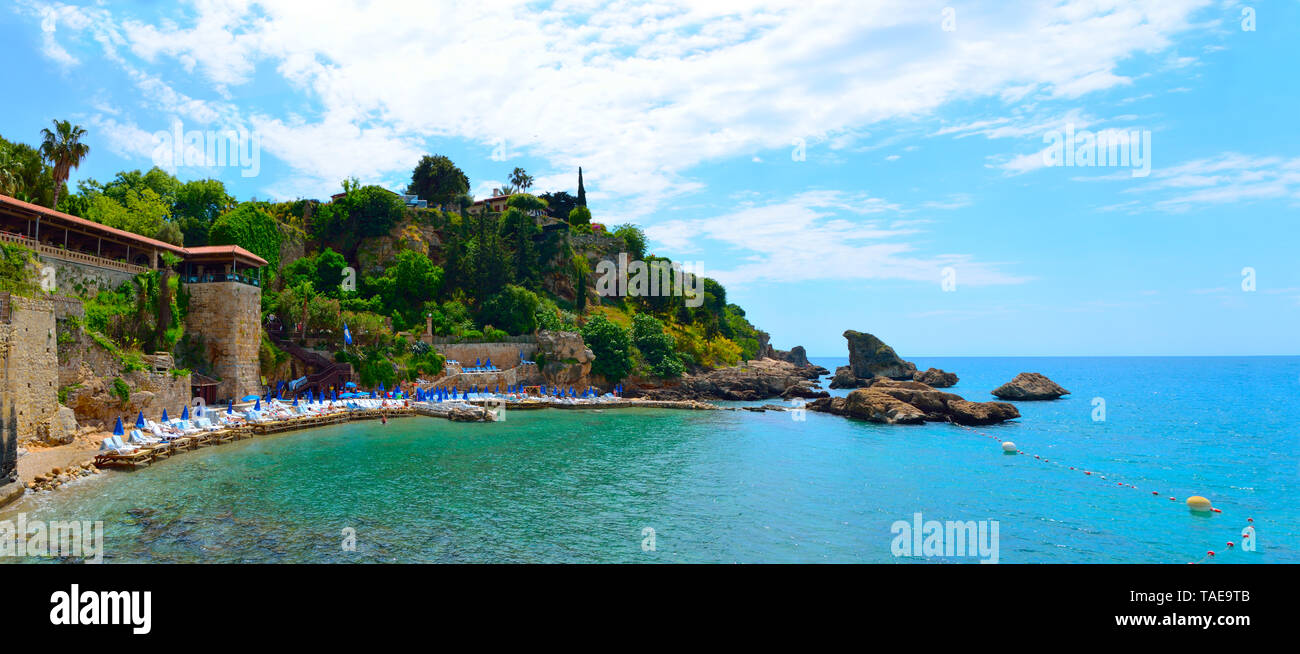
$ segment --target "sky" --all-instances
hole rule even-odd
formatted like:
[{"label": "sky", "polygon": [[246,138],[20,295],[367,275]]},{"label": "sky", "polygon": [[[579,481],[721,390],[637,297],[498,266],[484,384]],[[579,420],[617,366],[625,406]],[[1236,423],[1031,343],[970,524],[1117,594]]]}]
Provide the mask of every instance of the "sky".
[{"label": "sky", "polygon": [[[803,344],[811,356],[844,356],[846,328],[875,333],[903,356],[1300,355],[1300,132],[1295,123],[1300,92],[1300,3],[1163,0],[1148,2],[692,2],[290,2],[66,3],[17,0],[0,8],[0,136],[33,144],[54,118],[85,126],[90,153],[69,183],[162,164],[182,179],[220,178],[239,199],[327,198],[349,177],[401,190],[422,154],[444,154],[463,168],[480,198],[520,166],[536,177],[532,192],[575,191],[580,165],[595,223],[641,225],[655,254],[700,265],[781,349]],[[245,151],[219,166],[179,156],[163,134],[227,134],[246,134]]]}]

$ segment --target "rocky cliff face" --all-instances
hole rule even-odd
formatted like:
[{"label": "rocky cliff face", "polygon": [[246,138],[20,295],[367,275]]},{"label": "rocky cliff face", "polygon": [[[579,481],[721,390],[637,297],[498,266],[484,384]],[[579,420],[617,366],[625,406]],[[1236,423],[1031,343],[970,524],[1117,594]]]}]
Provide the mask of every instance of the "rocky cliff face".
[{"label": "rocky cliff face", "polygon": [[438,251],[441,247],[441,241],[436,230],[433,226],[408,219],[401,221],[393,227],[387,235],[363,238],[358,245],[356,255],[359,268],[358,273],[369,275],[378,275],[395,260],[396,255],[403,250],[411,250],[428,256],[437,263],[441,263]]},{"label": "rocky cliff face", "polygon": [[119,358],[104,348],[79,329],[71,340],[60,345],[58,379],[60,386],[66,394],[66,407],[60,409],[59,420],[66,440],[70,440],[74,432],[111,429],[119,415],[126,423],[141,411],[151,419],[159,418],[163,409],[177,414],[191,399],[190,374],[176,375],[172,372],[174,365],[170,355],[146,356],[147,370],[125,371]]},{"label": "rocky cliff face", "polygon": [[537,354],[533,360],[545,362],[539,370],[531,374],[526,374],[524,383],[566,387],[572,386],[576,389],[585,388],[592,384],[591,373],[591,365],[596,356],[584,343],[580,333],[542,330],[537,335]]},{"label": "rocky cliff face", "polygon": [[774,351],[770,358],[787,361],[799,367],[806,367],[811,365],[807,358],[804,346],[794,346],[791,350],[787,351],[779,350]]},{"label": "rocky cliff face", "polygon": [[868,382],[869,386],[852,391],[846,398],[826,398],[817,400],[807,405],[808,409],[888,424],[917,424],[928,421],[951,422],[967,425],[985,425],[1018,418],[1020,414],[1013,405],[1001,402],[969,402],[955,394],[939,391],[923,383],[912,381],[897,381],[886,378],[874,378]]}]

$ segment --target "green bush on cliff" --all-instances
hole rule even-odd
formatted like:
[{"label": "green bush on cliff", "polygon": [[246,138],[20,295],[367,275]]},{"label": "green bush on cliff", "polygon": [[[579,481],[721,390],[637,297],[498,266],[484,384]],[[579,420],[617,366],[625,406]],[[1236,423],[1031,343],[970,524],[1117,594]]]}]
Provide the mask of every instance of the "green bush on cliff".
[{"label": "green bush on cliff", "polygon": [[121,405],[126,405],[130,399],[130,386],[119,377],[114,377],[112,384],[112,392],[120,401]]},{"label": "green bush on cliff", "polygon": [[0,243],[0,291],[9,292],[16,295],[27,296],[34,295],[39,288],[32,280],[32,270],[31,266],[36,260],[34,252],[27,248],[17,244],[5,243]]},{"label": "green bush on cliff", "polygon": [[663,324],[657,319],[647,314],[639,313],[633,317],[632,339],[651,375],[663,378],[673,378],[681,376],[685,371],[685,367],[675,351],[674,339],[663,331]]},{"label": "green bush on cliff", "polygon": [[628,375],[632,366],[631,354],[632,342],[628,331],[607,319],[603,314],[596,314],[582,326],[581,332],[584,343],[591,349],[595,357],[592,367],[592,372],[602,375],[611,383],[619,381]]},{"label": "green bush on cliff", "polygon": [[209,232],[209,242],[214,245],[237,245],[266,260],[268,264],[265,269],[273,278],[280,268],[280,249],[282,234],[274,217],[263,208],[253,203],[242,203],[233,210],[222,215],[214,222]]}]

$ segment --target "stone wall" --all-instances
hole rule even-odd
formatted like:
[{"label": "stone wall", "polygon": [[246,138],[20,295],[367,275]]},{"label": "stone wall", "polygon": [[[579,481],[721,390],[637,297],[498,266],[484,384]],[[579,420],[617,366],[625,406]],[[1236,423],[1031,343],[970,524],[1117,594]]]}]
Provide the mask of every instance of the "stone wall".
[{"label": "stone wall", "polygon": [[[58,386],[67,389],[66,403],[74,415],[73,428],[111,429],[118,416],[128,423],[140,411],[151,419],[158,420],[164,408],[176,416],[191,399],[190,374],[178,375],[173,373],[174,362],[169,354],[153,355],[143,357],[150,369],[125,372],[121,359],[117,354],[106,349],[82,330],[67,329],[64,333],[70,337],[59,345]],[[124,386],[118,387],[115,380],[120,380]],[[124,391],[126,400],[120,395]]]},{"label": "stone wall", "polygon": [[50,301],[13,296],[8,299],[10,320],[0,324],[0,366],[4,371],[3,390],[7,395],[6,410],[16,442],[57,440],[64,437],[56,421],[59,407],[57,397],[58,365],[54,307]]},{"label": "stone wall", "polygon": [[222,379],[216,393],[219,400],[242,397],[249,394],[258,394],[261,389],[258,354],[262,335],[261,320],[261,288],[235,282],[186,284],[186,291],[190,294],[189,311],[186,320],[186,332],[202,337],[207,359],[212,362],[213,375]]},{"label": "stone wall", "polygon": [[458,361],[464,366],[473,366],[475,359],[485,360],[490,357],[497,368],[511,368],[518,365],[520,350],[528,360],[533,358],[537,350],[537,345],[533,343],[483,343],[481,344],[437,344],[433,347],[446,358]]},{"label": "stone wall", "polygon": [[83,263],[75,263],[51,257],[41,257],[42,264],[52,266],[55,271],[55,293],[70,295],[92,296],[101,290],[113,290],[134,279],[134,274],[114,269],[98,267]]}]

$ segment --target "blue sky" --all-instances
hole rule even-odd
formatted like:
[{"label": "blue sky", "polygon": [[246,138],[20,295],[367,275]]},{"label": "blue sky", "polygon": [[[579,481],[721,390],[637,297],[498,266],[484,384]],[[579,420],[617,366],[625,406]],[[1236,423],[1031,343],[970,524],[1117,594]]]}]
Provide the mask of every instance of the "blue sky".
[{"label": "blue sky", "polygon": [[[241,199],[324,198],[347,176],[399,188],[422,153],[447,154],[465,170],[480,197],[520,165],[536,177],[535,191],[576,190],[576,169],[581,164],[595,221],[636,223],[648,230],[655,253],[701,264],[781,349],[803,344],[812,355],[842,355],[844,328],[874,332],[905,356],[1300,354],[1300,228],[1300,132],[1294,124],[1300,92],[1300,4],[1219,2],[899,3],[633,3],[263,3],[232,1],[62,4],[21,0],[0,11],[0,50],[7,101],[0,104],[0,135],[30,143],[53,118],[75,120],[89,131],[90,156],[71,179],[110,179],[118,170],[150,167],[158,131],[244,129],[260,138],[258,175],[244,178],[239,167],[178,166],[181,179],[218,177]],[[1149,166],[1049,166],[1049,134],[1068,130],[1149,138]],[[1245,268],[1254,269],[1254,291],[1243,290]]]}]

